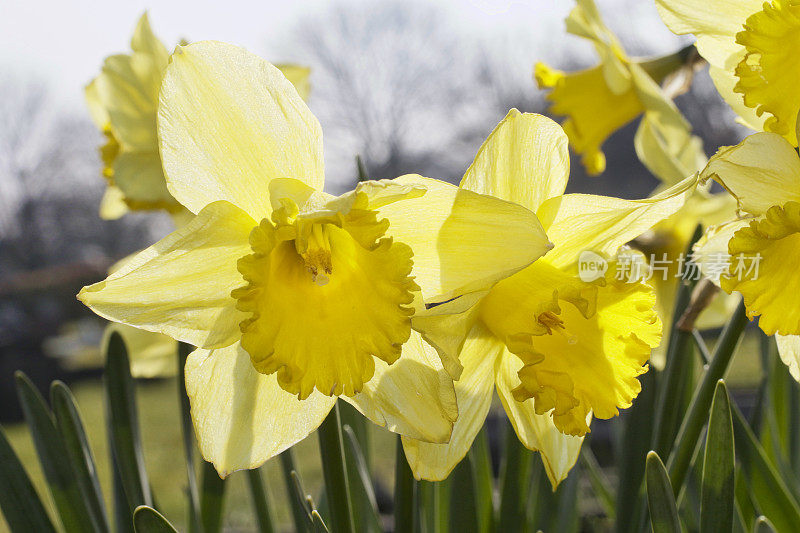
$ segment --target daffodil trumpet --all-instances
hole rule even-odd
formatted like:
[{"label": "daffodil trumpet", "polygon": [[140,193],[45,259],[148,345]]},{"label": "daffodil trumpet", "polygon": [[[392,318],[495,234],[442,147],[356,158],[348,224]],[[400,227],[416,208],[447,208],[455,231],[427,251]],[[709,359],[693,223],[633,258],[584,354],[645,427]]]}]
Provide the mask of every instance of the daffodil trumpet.
[{"label": "daffodil trumpet", "polygon": [[294,87],[276,67],[239,47],[217,42],[201,42],[176,48],[164,73],[157,112],[159,146],[168,193],[194,216],[185,225],[126,262],[105,280],[83,289],[78,297],[98,314],[113,321],[162,334],[198,347],[188,358],[184,371],[194,424],[202,454],[224,476],[239,469],[256,467],[316,430],[339,397],[381,426],[421,441],[448,442],[458,411],[452,379],[436,351],[411,329],[411,316],[427,304],[482,290],[539,259],[551,246],[535,213],[519,205],[414,174],[390,180],[360,182],[355,190],[336,197],[324,192],[321,127]]}]

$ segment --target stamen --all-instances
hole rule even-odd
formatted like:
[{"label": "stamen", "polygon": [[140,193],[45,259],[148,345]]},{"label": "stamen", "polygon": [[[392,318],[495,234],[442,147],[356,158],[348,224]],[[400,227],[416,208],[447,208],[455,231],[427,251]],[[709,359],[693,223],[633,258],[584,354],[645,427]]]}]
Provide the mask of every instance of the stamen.
[{"label": "stamen", "polygon": [[577,344],[578,340],[577,336],[568,332],[563,320],[556,314],[550,311],[546,311],[537,317],[537,321],[546,328],[549,335],[556,334],[560,335],[566,338],[568,344],[573,345]]},{"label": "stamen", "polygon": [[311,230],[311,234],[308,239],[306,252],[301,255],[305,263],[306,268],[311,275],[312,281],[319,286],[324,286],[329,283],[332,272],[332,262],[329,236],[326,224],[314,224]]}]

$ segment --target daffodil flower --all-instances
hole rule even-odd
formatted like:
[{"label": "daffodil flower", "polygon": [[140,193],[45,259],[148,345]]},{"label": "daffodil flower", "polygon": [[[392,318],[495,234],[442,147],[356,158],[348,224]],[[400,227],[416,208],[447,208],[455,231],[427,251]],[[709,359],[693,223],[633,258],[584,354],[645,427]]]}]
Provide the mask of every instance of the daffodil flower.
[{"label": "daffodil flower", "polygon": [[579,0],[566,20],[567,32],[592,41],[601,60],[600,64],[592,68],[572,73],[565,73],[538,62],[535,68],[535,78],[540,88],[552,89],[546,97],[552,104],[549,112],[567,117],[562,125],[574,151],[582,156],[582,163],[590,175],[597,175],[605,171],[606,161],[601,147],[610,135],[643,114],[643,119],[636,133],[635,144],[637,155],[653,174],[667,184],[673,184],[702,168],[706,161],[700,139],[690,133],[690,126],[671,100],[664,93],[659,85],[667,75],[681,67],[685,60],[685,52],[649,60],[638,60],[629,58],[615,36],[605,25],[593,0]]},{"label": "daffodil flower", "polygon": [[798,365],[800,353],[796,336],[800,334],[800,306],[796,297],[800,290],[800,279],[795,268],[800,258],[800,159],[797,152],[785,138],[775,133],[761,132],[750,136],[736,146],[721,148],[701,174],[701,179],[715,179],[736,198],[740,214],[738,218],[712,228],[697,245],[698,255],[702,257],[707,272],[714,266],[710,263],[726,257],[718,282],[727,293],[739,292],[743,297],[749,318],[759,317],[759,326],[768,335],[776,335],[781,355],[796,379],[800,380]]},{"label": "daffodil flower", "polygon": [[795,127],[800,107],[800,95],[797,84],[798,68],[796,51],[800,45],[800,4],[795,0],[710,0],[700,3],[688,0],[655,0],[664,23],[676,34],[695,34],[697,50],[710,63],[710,74],[720,94],[739,116],[741,122],[755,130],[773,132],[781,135],[795,147],[798,143]]},{"label": "daffodil flower", "polygon": [[202,42],[175,49],[159,92],[158,131],[167,186],[171,195],[196,216],[187,224],[128,261],[104,281],[83,289],[78,297],[101,316],[198,346],[186,361],[186,386],[201,452],[223,476],[235,470],[255,467],[315,431],[339,396],[379,425],[423,441],[448,442],[457,412],[453,383],[434,349],[411,330],[411,315],[434,298],[448,299],[485,288],[532,263],[551,247],[535,214],[521,206],[419,176],[360,183],[356,189],[337,198],[321,191],[324,183],[321,131],[319,123],[285,77],[272,65],[241,48],[219,42]]},{"label": "daffodil flower", "polygon": [[581,280],[576,262],[584,251],[598,258],[614,258],[618,248],[678,210],[696,185],[693,177],[651,199],[629,200],[582,194],[564,195],[569,173],[568,138],[556,123],[542,116],[511,111],[485,142],[461,182],[461,188],[515,202],[537,213],[555,247],[532,265],[501,280],[489,290],[477,291],[421,312],[413,318],[414,327],[449,360],[457,360],[463,368],[455,387],[460,412],[449,444],[431,444],[404,437],[405,454],[416,477],[443,480],[468,451],[490,408],[495,390],[521,442],[531,450],[539,450],[553,485],[564,479],[575,461],[591,415],[608,419],[630,404],[641,389],[637,377],[646,371],[646,361],[661,337],[661,324],[655,309],[654,288],[639,281],[618,280],[612,263],[605,272],[599,268],[597,279]]},{"label": "daffodil flower", "polygon": [[[690,277],[700,274],[687,262],[692,258],[685,255],[695,229],[699,224],[706,228],[720,224],[735,217],[736,209],[736,200],[727,193],[711,194],[699,188],[692,196],[688,197],[683,207],[674,214],[662,221],[633,241],[632,245],[644,254],[653,269],[649,282],[656,288],[656,305],[665,331],[671,330],[677,290],[680,279],[685,276]],[[715,295],[709,306],[701,311],[694,325],[700,330],[721,327],[726,323],[739,301],[739,296],[720,294]],[[664,368],[666,344],[664,341],[651,355],[651,364],[660,369]]]},{"label": "daffodil flower", "polygon": [[[132,53],[113,55],[105,59],[101,72],[85,89],[85,95],[92,119],[106,138],[106,143],[99,149],[103,166],[102,172],[107,181],[107,188],[100,207],[100,217],[107,219],[117,219],[130,210],[167,210],[179,224],[187,220],[188,214],[170,193],[166,185],[158,150],[156,119],[159,90],[169,56],[164,44],[152,33],[146,12],[138,21],[131,42]],[[309,68],[294,65],[278,66],[305,99],[309,91]]]}]

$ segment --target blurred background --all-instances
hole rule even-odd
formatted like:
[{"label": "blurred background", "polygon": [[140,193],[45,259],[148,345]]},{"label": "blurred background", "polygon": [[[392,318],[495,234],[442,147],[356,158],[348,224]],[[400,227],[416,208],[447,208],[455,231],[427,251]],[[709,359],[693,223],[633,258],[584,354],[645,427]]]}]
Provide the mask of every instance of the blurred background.
[{"label": "blurred background", "polygon": [[[328,192],[339,193],[351,188],[356,179],[355,156],[361,154],[371,178],[390,178],[412,172],[457,183],[485,137],[510,108],[545,113],[546,102],[531,76],[536,60],[569,71],[594,65],[597,59],[588,43],[565,33],[563,19],[574,4],[566,0],[374,1],[304,2],[183,0],[158,2],[3,0],[0,10],[0,417],[25,465],[37,466],[14,391],[13,372],[21,368],[43,389],[55,378],[73,385],[98,457],[104,457],[99,344],[105,324],[74,299],[81,285],[100,280],[113,262],[165,235],[172,226],[167,216],[133,213],[115,221],[102,221],[97,214],[104,186],[97,150],[102,138],[90,121],[83,99],[83,88],[99,71],[104,56],[127,52],[136,19],[147,9],[154,32],[171,48],[180,40],[216,39],[240,44],[273,62],[293,62],[312,67],[310,106],[323,125]],[[174,381],[154,380],[139,385],[146,457],[156,493],[160,484],[170,485],[181,468],[171,456],[180,439]],[[569,190],[635,198],[648,195],[657,183],[639,162],[633,150],[634,123],[616,133],[603,147],[609,164],[601,177],[587,178],[576,158],[573,162]],[[648,56],[676,51],[690,41],[672,35],[662,24],[652,3],[639,0],[597,0],[602,13],[631,56]],[[725,104],[718,97],[705,72],[700,71],[690,91],[676,101],[711,154],[719,146],[737,143],[743,135]],[[234,479],[230,497],[229,530],[248,530],[250,517],[246,495]],[[393,438],[381,432],[373,441],[374,457],[393,457]],[[312,462],[303,466],[312,485],[319,476],[316,453],[301,454]],[[182,524],[184,510],[162,503],[170,519]],[[271,496],[282,501],[278,490],[270,486]],[[383,486],[391,486],[389,466]],[[315,438],[300,445],[316,447]]]}]

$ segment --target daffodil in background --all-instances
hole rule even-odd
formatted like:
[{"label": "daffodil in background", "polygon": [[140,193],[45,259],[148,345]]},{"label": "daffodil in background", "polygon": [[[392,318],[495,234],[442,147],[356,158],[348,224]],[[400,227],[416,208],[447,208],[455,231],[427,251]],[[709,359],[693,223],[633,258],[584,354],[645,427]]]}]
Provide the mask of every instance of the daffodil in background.
[{"label": "daffodil in background", "polygon": [[240,47],[217,42],[201,42],[176,49],[165,73],[158,110],[159,139],[168,190],[194,216],[189,223],[131,259],[104,281],[83,289],[78,297],[101,316],[198,346],[185,364],[186,384],[201,452],[223,476],[238,469],[252,468],[304,438],[322,422],[339,396],[388,429],[423,441],[448,442],[458,411],[452,381],[435,350],[411,330],[411,316],[430,298],[450,299],[470,291],[485,290],[498,280],[528,266],[551,247],[535,214],[519,205],[418,176],[360,183],[355,190],[338,197],[324,193],[321,127],[294,88],[276,68]]},{"label": "daffodil in background", "polygon": [[[433,444],[403,437],[406,456],[417,478],[444,479],[468,451],[489,410],[495,390],[521,442],[530,450],[539,450],[553,486],[565,478],[575,461],[592,415],[608,419],[630,405],[640,390],[638,376],[646,371],[645,363],[661,338],[662,328],[655,309],[655,289],[637,280],[617,279],[613,262],[618,248],[678,210],[695,187],[694,177],[651,199],[629,200],[582,194],[564,195],[569,173],[568,139],[559,125],[546,117],[512,110],[484,143],[460,184],[462,189],[494,196],[526,207],[538,215],[555,247],[526,269],[502,279],[489,290],[477,291],[421,312],[413,318],[414,327],[449,360],[458,360],[463,369],[455,385],[460,413],[449,444]],[[599,259],[611,258],[607,270],[599,269],[596,279],[582,280],[577,262],[584,251]],[[516,245],[509,234],[503,238],[512,247]]]},{"label": "daffodil in background", "polygon": [[795,126],[800,106],[800,94],[797,84],[798,65],[796,52],[800,43],[800,4],[795,0],[710,0],[700,3],[687,0],[656,0],[659,13],[670,30],[677,34],[695,34],[697,50],[710,63],[710,74],[720,94],[739,116],[741,122],[753,129],[779,134],[795,147],[798,141]]},{"label": "daffodil in background", "polygon": [[[105,59],[101,72],[86,88],[85,95],[92,119],[105,137],[106,143],[99,149],[103,165],[102,172],[107,181],[107,188],[100,207],[100,217],[115,220],[130,210],[167,210],[179,225],[189,215],[167,189],[158,150],[156,118],[159,90],[169,56],[166,46],[153,34],[146,12],[138,21],[131,42],[132,53],[112,55]],[[295,86],[303,98],[307,98],[310,89],[308,68],[295,65],[284,65],[277,67]]]},{"label": "daffodil in background", "polygon": [[[796,268],[800,258],[800,159],[797,152],[784,137],[775,133],[763,132],[749,136],[737,146],[723,147],[710,160],[700,177],[716,180],[737,199],[740,216],[712,228],[697,245],[697,251],[708,274],[728,293],[736,292],[742,294],[749,318],[759,317],[759,326],[768,335],[776,335],[780,353],[795,379],[800,380],[800,341],[800,307],[797,296],[800,291],[800,280]],[[723,256],[722,268],[717,264]]]},{"label": "daffodil in background", "polygon": [[649,60],[632,59],[628,57],[616,37],[605,25],[593,0],[579,0],[566,20],[567,32],[592,41],[600,58],[600,64],[592,68],[572,73],[565,73],[538,62],[535,68],[535,78],[540,88],[550,89],[547,99],[551,102],[550,112],[567,117],[562,124],[573,150],[581,156],[583,164],[590,175],[597,175],[605,170],[606,162],[602,146],[609,136],[638,117],[644,115],[635,137],[635,146],[638,157],[650,171],[665,183],[672,184],[702,168],[706,160],[700,139],[692,135],[690,125],[659,85],[669,74],[684,66],[691,49],[686,49],[676,54]]}]

